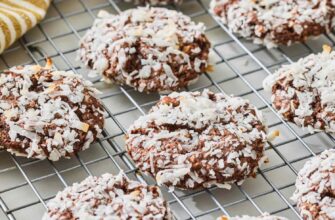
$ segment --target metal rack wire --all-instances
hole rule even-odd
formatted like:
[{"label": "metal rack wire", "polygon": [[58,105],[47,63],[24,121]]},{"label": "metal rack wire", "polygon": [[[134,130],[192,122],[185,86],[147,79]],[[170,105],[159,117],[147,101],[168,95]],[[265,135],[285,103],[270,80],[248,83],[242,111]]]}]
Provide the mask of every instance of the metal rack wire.
[{"label": "metal rack wire", "polygon": [[[269,102],[269,95],[263,92],[261,84],[263,78],[284,63],[289,63],[298,58],[320,50],[322,44],[326,43],[333,46],[335,37],[331,34],[306,43],[270,50],[263,47],[254,45],[234,35],[208,12],[209,0],[187,0],[176,9],[190,16],[196,21],[202,21],[208,26],[207,33],[212,43],[216,61],[214,73],[203,75],[199,81],[187,89],[194,90],[209,89],[236,95],[249,99],[265,114],[270,130],[281,130],[281,137],[268,144],[266,153],[271,161],[260,169],[256,179],[249,179],[241,186],[235,186],[229,191],[213,187],[205,190],[168,192],[166,188],[162,188],[165,197],[169,202],[176,219],[213,219],[223,214],[232,216],[244,214],[255,215],[265,212],[285,216],[291,219],[301,219],[289,198],[292,194],[297,173],[306,160],[324,150],[335,146],[335,139],[330,135],[322,133],[310,134],[281,119]],[[102,137],[89,150],[80,153],[74,158],[53,163],[48,161],[29,160],[12,156],[4,151],[0,151],[0,219],[40,219],[45,210],[45,204],[60,190],[74,182],[80,181],[89,175],[97,175],[108,172],[116,174],[122,168],[130,178],[153,184],[153,180],[140,174],[125,152],[123,136],[130,123],[143,114],[160,98],[158,94],[142,95],[130,88],[106,85],[96,79],[93,84],[104,93],[100,96],[106,108],[106,126]],[[0,68],[4,69],[14,65],[36,63],[43,64],[45,55],[51,57],[57,69],[71,70],[86,77],[86,73],[75,60],[75,55],[79,38],[90,26],[98,11],[102,9],[115,13],[135,6],[122,0],[54,0],[46,19],[26,35],[17,43],[0,56]]]}]

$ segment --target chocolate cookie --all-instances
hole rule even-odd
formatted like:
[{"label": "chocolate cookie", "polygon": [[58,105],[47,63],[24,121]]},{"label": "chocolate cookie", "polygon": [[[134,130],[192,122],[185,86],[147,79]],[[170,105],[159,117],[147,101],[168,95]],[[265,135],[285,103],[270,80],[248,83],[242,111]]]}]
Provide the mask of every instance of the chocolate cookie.
[{"label": "chocolate cookie", "polygon": [[155,177],[159,185],[164,184],[173,188],[174,186],[184,189],[193,189],[215,185],[222,188],[230,188],[230,184],[235,183],[241,184],[246,177],[255,176],[256,169],[267,159],[264,155],[264,145],[266,141],[266,127],[263,123],[261,113],[247,101],[241,98],[227,96],[221,93],[215,94],[206,90],[202,92],[176,92],[164,97],[152,108],[148,114],[137,119],[127,132],[126,147],[129,154],[136,164],[142,171]]},{"label": "chocolate cookie", "polygon": [[96,97],[97,91],[92,86],[90,82],[71,72],[57,71],[52,70],[48,67],[43,67],[36,65],[28,65],[15,67],[5,71],[0,76],[0,146],[13,154],[29,158],[46,159],[56,161],[63,157],[69,157],[79,151],[87,149],[97,136],[101,134],[104,123],[103,110],[102,106]]},{"label": "chocolate cookie", "polygon": [[272,96],[271,100],[274,107],[286,120],[308,129],[311,133],[322,130],[333,133],[335,130],[335,80],[335,52],[324,51],[323,53],[317,54],[313,54],[301,59],[295,63],[284,66],[274,73],[266,78],[263,83],[265,90],[272,91]]},{"label": "chocolate cookie", "polygon": [[100,177],[89,177],[80,183],[76,183],[69,187],[58,193],[55,198],[49,201],[47,205],[47,213],[44,215],[43,220],[78,219],[94,219],[98,220],[107,219],[133,219],[172,220],[171,214],[166,202],[162,196],[160,189],[155,186],[147,186],[136,181],[130,180],[122,173],[116,176],[109,174],[105,174]]},{"label": "chocolate cookie", "polygon": [[319,155],[315,157],[308,161],[300,171],[297,178],[295,186],[296,186],[296,190],[292,198],[297,204],[301,217],[305,220],[330,220],[335,219],[335,150],[331,149],[323,152]]},{"label": "chocolate cookie", "polygon": [[152,5],[171,5],[169,4],[179,5],[184,1],[182,0],[124,0],[127,2],[134,2],[136,4],[147,5],[145,4]]},{"label": "chocolate cookie", "polygon": [[218,218],[217,220],[289,220],[283,217],[274,216],[270,215],[267,213],[266,213],[261,216],[255,217],[245,215],[240,217],[239,216],[235,217],[231,217],[223,216]]},{"label": "chocolate cookie", "polygon": [[279,45],[289,45],[295,42],[304,42],[308,37],[317,36],[329,31],[332,26],[332,21],[335,11],[334,1],[330,0],[315,0],[311,1],[301,0],[218,0],[212,0],[210,6],[212,13],[219,17],[222,22],[228,26],[231,31],[240,35],[248,39],[252,39],[255,44],[265,44],[268,48],[275,47]]},{"label": "chocolate cookie", "polygon": [[98,74],[103,76],[106,81],[113,82],[118,84],[131,86],[137,90],[146,92],[178,90],[196,81],[201,73],[205,72],[208,65],[208,57],[210,44],[204,33],[205,28],[202,23],[197,24],[192,22],[190,18],[177,11],[160,8],[139,7],[139,8],[125,11],[118,15],[110,15],[103,12],[100,18],[95,21],[93,26],[85,35],[80,43],[79,58],[90,70],[91,74]]}]

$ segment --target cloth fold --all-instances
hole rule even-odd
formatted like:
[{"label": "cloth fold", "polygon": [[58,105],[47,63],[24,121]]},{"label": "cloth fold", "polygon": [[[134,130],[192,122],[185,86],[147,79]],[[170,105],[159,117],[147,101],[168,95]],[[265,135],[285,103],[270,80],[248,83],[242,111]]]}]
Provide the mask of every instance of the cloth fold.
[{"label": "cloth fold", "polygon": [[50,0],[0,0],[0,54],[7,48],[11,45],[19,38],[43,19],[50,4]]}]

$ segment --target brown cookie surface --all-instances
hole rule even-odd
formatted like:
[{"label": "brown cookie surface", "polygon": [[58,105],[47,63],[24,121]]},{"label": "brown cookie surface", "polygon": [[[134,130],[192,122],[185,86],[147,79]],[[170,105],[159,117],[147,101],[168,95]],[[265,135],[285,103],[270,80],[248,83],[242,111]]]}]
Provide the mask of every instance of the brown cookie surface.
[{"label": "brown cookie surface", "polygon": [[99,177],[89,177],[80,183],[76,183],[60,192],[51,200],[47,204],[48,212],[44,215],[43,220],[52,220],[69,219],[73,220],[90,219],[133,219],[172,220],[171,214],[166,202],[163,197],[159,188],[155,186],[148,186],[129,179],[122,173],[115,176],[111,174],[105,174]]},{"label": "brown cookie surface", "polygon": [[164,184],[171,187],[176,187],[184,189],[193,189],[203,187],[209,187],[213,185],[224,188],[230,188],[230,184],[237,182],[241,184],[245,178],[255,175],[256,170],[265,159],[264,152],[264,144],[266,140],[266,128],[262,121],[261,113],[247,101],[237,97],[232,97],[219,93],[215,94],[206,90],[202,92],[189,92],[173,93],[162,98],[158,104],[153,107],[147,115],[141,117],[129,128],[126,143],[126,149],[135,163],[142,171],[151,175],[157,180],[158,184]]},{"label": "brown cookie surface", "polygon": [[63,157],[67,158],[79,151],[87,149],[92,142],[101,134],[104,122],[103,109],[98,99],[96,98],[97,92],[92,86],[90,82],[71,72],[56,71],[36,65],[29,65],[14,67],[5,71],[0,76],[0,146],[13,154],[29,158],[46,159],[55,161]]},{"label": "brown cookie surface", "polygon": [[78,55],[80,59],[90,71],[93,75],[97,74],[103,76],[106,81],[113,82],[118,84],[130,86],[141,92],[162,92],[180,89],[196,81],[201,73],[205,72],[208,65],[208,57],[210,44],[204,33],[204,25],[192,22],[190,18],[177,11],[160,8],[139,7],[138,8],[125,11],[118,15],[110,15],[103,12],[101,17],[94,22],[93,26],[85,35],[81,41]]},{"label": "brown cookie surface", "polygon": [[323,152],[319,155],[306,162],[304,166],[299,172],[296,182],[296,190],[292,198],[297,204],[301,217],[305,220],[330,220],[335,219],[335,150],[331,149]]},{"label": "brown cookie surface", "polygon": [[301,59],[293,64],[286,65],[281,68],[272,75],[268,76],[263,83],[264,89],[272,92],[271,100],[274,107],[286,120],[294,123],[301,127],[306,128],[312,133],[316,131],[324,131],[332,133],[335,132],[335,100],[334,96],[335,90],[334,76],[335,72],[335,52],[325,52],[317,54],[313,54]]},{"label": "brown cookie surface", "polygon": [[275,47],[279,45],[289,45],[295,42],[303,42],[309,37],[318,36],[323,33],[328,32],[332,26],[332,21],[335,11],[335,5],[333,0],[315,0],[311,1],[301,0],[218,0],[212,0],[210,6],[212,13],[219,17],[222,22],[227,25],[232,32],[237,33],[243,37],[253,40],[254,44],[265,44],[268,48]]}]

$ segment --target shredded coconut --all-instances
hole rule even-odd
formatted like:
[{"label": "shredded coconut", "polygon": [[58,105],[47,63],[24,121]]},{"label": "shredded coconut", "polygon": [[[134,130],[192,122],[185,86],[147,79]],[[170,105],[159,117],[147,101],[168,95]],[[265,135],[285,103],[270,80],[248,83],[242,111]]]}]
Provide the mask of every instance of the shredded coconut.
[{"label": "shredded coconut", "polygon": [[261,216],[255,217],[251,216],[243,215],[245,216],[230,217],[232,218],[224,216],[218,218],[217,220],[289,220],[283,217],[274,216],[267,214],[269,213],[265,213]]},{"label": "shredded coconut", "polygon": [[122,172],[115,176],[109,174],[105,174],[99,177],[89,177],[80,183],[76,183],[69,187],[58,193],[55,198],[49,201],[47,205],[48,210],[42,220],[76,219],[98,220],[107,219],[132,219],[155,220],[172,220],[171,214],[166,202],[163,197],[161,192],[158,187],[145,185],[136,181],[130,180]]},{"label": "shredded coconut", "polygon": [[335,132],[335,125],[334,121],[335,111],[335,56],[335,52],[324,52],[317,54],[312,54],[292,64],[284,66],[274,73],[266,78],[263,83],[264,89],[268,91],[272,91],[272,98],[271,98],[273,105],[283,117],[287,120],[295,123],[299,126],[306,128],[311,132],[323,130],[331,133]]},{"label": "shredded coconut", "polygon": [[299,172],[296,182],[296,190],[292,198],[293,201],[297,202],[297,206],[303,219],[312,220],[335,219],[335,149],[323,151],[320,155],[309,160]]},{"label": "shredded coconut", "polygon": [[210,44],[204,33],[206,27],[201,23],[197,24],[191,21],[189,17],[179,12],[162,8],[139,7],[138,8],[125,11],[118,15],[103,16],[95,21],[92,28],[87,32],[81,41],[78,56],[90,70],[90,72],[101,75],[109,81],[115,82],[119,84],[132,86],[138,90],[147,92],[176,90],[187,85],[197,79],[199,74],[204,73],[208,65],[208,57]]},{"label": "shredded coconut", "polygon": [[[33,158],[43,159],[47,158],[55,161],[62,157],[69,157],[72,153],[80,150],[83,146],[87,146],[95,140],[96,136],[100,134],[104,123],[102,106],[95,97],[98,92],[94,89],[89,81],[86,81],[79,76],[70,72],[59,71],[55,71],[35,65],[14,67],[0,75],[0,125],[1,131],[0,146],[17,155]],[[82,111],[79,113],[79,107]]]},{"label": "shredded coconut", "polygon": [[141,170],[154,176],[159,185],[175,186],[181,188],[209,187],[213,185],[228,189],[231,183],[240,182],[246,178],[255,175],[255,171],[264,159],[264,144],[267,138],[266,129],[260,112],[247,101],[237,97],[231,97],[220,93],[216,94],[206,90],[202,92],[189,92],[173,93],[162,98],[158,104],[152,108],[148,114],[139,118],[130,128],[127,135],[126,147],[130,155]]},{"label": "shredded coconut", "polygon": [[279,44],[289,45],[294,42],[304,41],[308,36],[317,36],[329,31],[332,26],[332,21],[335,11],[335,0],[211,0],[210,9],[215,15],[219,17],[222,22],[227,25],[232,32],[237,33],[246,38],[253,39],[253,43],[266,45],[268,48],[275,47]]}]

